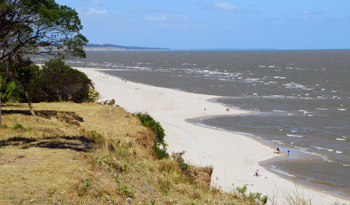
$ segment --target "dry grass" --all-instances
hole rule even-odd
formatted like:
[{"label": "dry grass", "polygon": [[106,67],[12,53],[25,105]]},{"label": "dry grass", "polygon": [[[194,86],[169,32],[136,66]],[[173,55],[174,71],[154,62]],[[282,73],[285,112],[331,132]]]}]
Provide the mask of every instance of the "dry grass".
[{"label": "dry grass", "polygon": [[258,204],[258,202],[246,199],[234,193],[225,193],[217,189],[213,189],[209,186],[213,167],[204,167],[204,168],[189,166],[191,177],[185,173],[178,163],[170,159],[156,160],[152,153],[154,140],[154,134],[147,128],[142,126],[138,118],[118,107],[94,104],[56,103],[40,103],[33,106],[38,116],[30,116],[26,104],[6,104],[2,107],[3,113],[3,126],[0,130],[0,193],[0,204],[71,204],[124,204],[128,197],[132,198],[134,204],[151,204],[151,200],[158,204]]}]

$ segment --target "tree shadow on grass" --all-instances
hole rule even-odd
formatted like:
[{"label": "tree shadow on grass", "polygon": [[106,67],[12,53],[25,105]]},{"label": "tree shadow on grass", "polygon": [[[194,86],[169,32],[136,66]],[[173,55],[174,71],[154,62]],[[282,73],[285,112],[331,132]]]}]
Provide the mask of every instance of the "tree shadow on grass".
[{"label": "tree shadow on grass", "polygon": [[[80,127],[80,123],[78,122],[84,122],[84,119],[78,115],[74,112],[61,111],[49,110],[36,110],[36,116],[42,117],[46,119],[50,119],[52,117],[57,118],[57,120],[65,122],[69,124],[75,125],[79,127]],[[22,114],[23,115],[31,116],[31,114],[29,110],[2,110],[2,115]]]},{"label": "tree shadow on grass", "polygon": [[0,147],[8,146],[12,145],[13,146],[22,146],[23,150],[31,147],[37,147],[55,149],[71,149],[77,151],[84,152],[88,152],[93,148],[92,143],[93,141],[89,139],[84,136],[57,136],[55,137],[47,137],[38,139],[34,138],[15,137],[0,141]]}]

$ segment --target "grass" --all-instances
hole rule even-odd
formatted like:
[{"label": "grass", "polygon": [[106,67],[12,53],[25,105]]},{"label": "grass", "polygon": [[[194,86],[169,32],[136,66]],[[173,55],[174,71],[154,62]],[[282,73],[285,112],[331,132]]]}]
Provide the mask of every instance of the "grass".
[{"label": "grass", "polygon": [[32,117],[27,110],[27,104],[4,104],[2,108],[4,125],[0,129],[0,157],[16,158],[13,162],[0,164],[0,193],[0,204],[93,204],[124,204],[128,197],[132,198],[133,204],[263,204],[258,200],[253,200],[236,193],[224,193],[220,189],[210,188],[211,175],[214,168],[210,166],[204,167],[197,167],[182,161],[174,161],[166,157],[160,160],[155,153],[154,144],[158,138],[161,142],[164,137],[161,132],[163,128],[159,127],[152,131],[151,125],[144,126],[138,116],[130,114],[121,108],[109,105],[95,104],[53,103],[39,103],[33,105],[37,115]]}]

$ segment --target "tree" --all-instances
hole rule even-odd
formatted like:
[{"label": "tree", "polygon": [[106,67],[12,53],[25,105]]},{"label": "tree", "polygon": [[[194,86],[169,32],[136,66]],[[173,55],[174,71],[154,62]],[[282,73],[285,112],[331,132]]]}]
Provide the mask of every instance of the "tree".
[{"label": "tree", "polygon": [[76,11],[69,7],[57,4],[54,0],[0,0],[0,63],[3,64],[4,72],[7,78],[13,79],[18,70],[10,70],[10,68],[21,68],[21,66],[11,66],[15,64],[26,65],[29,60],[24,57],[31,54],[36,55],[42,55],[44,54],[63,57],[70,56],[85,58],[86,56],[83,47],[88,41],[83,35],[79,33],[82,28],[81,22]]}]

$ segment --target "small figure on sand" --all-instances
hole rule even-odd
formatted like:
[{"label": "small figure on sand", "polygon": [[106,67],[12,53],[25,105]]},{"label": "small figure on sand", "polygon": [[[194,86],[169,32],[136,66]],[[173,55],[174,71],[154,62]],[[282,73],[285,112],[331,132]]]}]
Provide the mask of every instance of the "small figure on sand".
[{"label": "small figure on sand", "polygon": [[230,111],[230,109],[228,108],[226,108],[226,111]]},{"label": "small figure on sand", "polygon": [[197,93],[196,89],[195,91],[194,89],[194,93]]},{"label": "small figure on sand", "polygon": [[190,89],[188,89],[187,92],[190,92]]},{"label": "small figure on sand", "polygon": [[258,168],[255,174],[255,176],[257,176],[258,178],[259,174],[259,173]]},{"label": "small figure on sand", "polygon": [[290,153],[290,150],[288,150],[288,157]]},{"label": "small figure on sand", "polygon": [[206,110],[206,108],[204,108],[204,113]]},{"label": "small figure on sand", "polygon": [[279,147],[277,147],[275,151],[274,152],[274,153],[279,154],[281,153],[281,151]]}]

